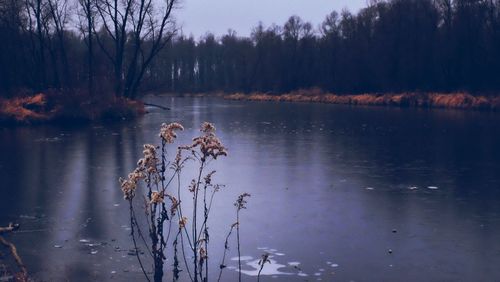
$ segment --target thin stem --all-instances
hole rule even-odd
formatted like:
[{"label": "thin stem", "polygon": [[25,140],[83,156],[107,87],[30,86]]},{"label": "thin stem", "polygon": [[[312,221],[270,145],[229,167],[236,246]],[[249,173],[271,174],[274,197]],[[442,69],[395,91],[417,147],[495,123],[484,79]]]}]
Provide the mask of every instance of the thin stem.
[{"label": "thin stem", "polygon": [[[181,195],[180,190],[180,173],[181,172],[177,173],[178,179],[178,185],[177,189],[178,199],[180,202],[178,209],[179,211],[179,218],[183,218],[182,207]],[[184,233],[186,234],[186,238],[191,249],[193,248],[193,245],[191,241],[188,233],[186,228],[182,228],[184,229]]]},{"label": "thin stem", "polygon": [[153,255],[147,244],[146,240],[142,233],[141,229],[139,225],[136,216],[135,211],[136,210],[132,209],[132,216],[135,223],[135,225],[137,228],[137,229],[139,236],[142,240],[151,257],[153,258]]},{"label": "thin stem", "polygon": [[[186,256],[186,252],[185,252],[183,236],[182,231],[181,233],[181,248],[183,255],[183,259],[186,266],[186,269],[190,278],[191,281],[194,281],[191,273],[189,267]],[[196,277],[196,272],[195,275],[194,273],[195,277]]]},{"label": "thin stem", "polygon": [[237,227],[236,225],[237,233],[237,244],[238,254],[238,258],[239,272],[238,270],[239,276],[239,280],[237,281],[241,282],[241,259],[240,242],[240,230],[239,225],[240,227],[239,214],[239,208],[237,211]]},{"label": "thin stem", "polygon": [[181,230],[182,231],[180,227],[173,243],[174,251],[173,277],[173,280],[174,282],[178,280],[179,278],[179,274],[181,270],[179,268],[178,254],[177,256],[178,251],[177,247],[178,243],[178,236],[182,234]]},{"label": "thin stem", "polygon": [[205,242],[204,240],[205,246],[205,278],[208,279],[208,246],[209,236],[207,224],[208,218],[208,211],[206,197],[207,184],[205,182],[204,189],[204,221],[202,229],[203,229],[205,234],[204,236]]},{"label": "thin stem", "polygon": [[148,282],[150,281],[150,279],[147,274],[142,263],[142,261],[140,257],[134,232],[134,226],[133,213],[133,209],[132,200],[129,200],[130,218],[131,230],[131,234],[134,246],[135,253],[142,271]]},{"label": "thin stem", "polygon": [[260,268],[258,272],[257,278],[257,282],[260,282],[260,279],[261,273],[263,269],[266,262],[269,262],[270,264],[269,255],[268,253],[264,253],[262,256],[260,261],[259,262]]},{"label": "thin stem", "polygon": [[201,239],[202,232],[205,228],[205,225],[207,225],[208,216],[210,213],[214,197],[216,191],[215,189],[212,193],[210,201],[208,206],[206,222],[205,220],[197,237]]},{"label": "thin stem", "polygon": [[197,210],[198,198],[199,186],[204,167],[205,160],[204,162],[203,158],[199,169],[198,179],[195,185],[194,195],[193,220],[192,233],[194,246],[193,250],[194,256],[193,260],[194,262],[194,266],[195,282],[197,281],[198,263],[198,245],[199,241],[197,239]]},{"label": "thin stem", "polygon": [[230,230],[227,235],[225,241],[223,257],[220,266],[220,270],[218,278],[218,280],[216,281],[220,282],[220,281],[222,274],[223,269],[227,268],[226,267],[225,264],[225,260],[227,252],[227,251],[229,248],[229,239],[233,231],[235,224],[233,224],[230,229]]}]

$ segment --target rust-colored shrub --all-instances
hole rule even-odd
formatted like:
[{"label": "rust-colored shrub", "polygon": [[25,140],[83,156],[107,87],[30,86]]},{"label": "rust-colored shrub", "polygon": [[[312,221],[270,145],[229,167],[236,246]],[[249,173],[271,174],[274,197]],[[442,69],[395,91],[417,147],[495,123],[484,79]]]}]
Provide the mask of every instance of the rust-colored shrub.
[{"label": "rust-colored shrub", "polygon": [[38,123],[57,120],[65,121],[84,120],[94,120],[110,118],[117,119],[134,117],[145,113],[143,102],[123,98],[91,99],[87,96],[78,93],[71,95],[48,91],[48,93],[41,93],[31,96],[14,98],[0,101],[0,122],[15,123]]}]

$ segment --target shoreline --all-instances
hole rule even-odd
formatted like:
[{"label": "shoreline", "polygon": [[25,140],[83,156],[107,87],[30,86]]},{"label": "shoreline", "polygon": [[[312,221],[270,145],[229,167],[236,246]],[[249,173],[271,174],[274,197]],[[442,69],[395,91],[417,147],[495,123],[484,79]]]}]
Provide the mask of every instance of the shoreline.
[{"label": "shoreline", "polygon": [[26,125],[64,123],[88,123],[98,121],[131,119],[141,115],[145,114],[145,108],[143,103],[139,101],[122,98],[117,98],[98,100],[80,95],[65,95],[60,93],[52,94],[39,93],[35,95],[8,99],[0,99],[0,125]]},{"label": "shoreline", "polygon": [[340,104],[344,105],[381,106],[424,108],[459,109],[464,110],[496,111],[500,111],[500,97],[490,96],[474,96],[466,92],[442,93],[422,93],[412,92],[402,93],[372,94],[340,95],[325,93],[312,89],[314,90],[300,90],[278,95],[262,93],[254,93],[248,94],[238,93],[223,95],[223,99],[241,101],[291,102],[314,103]]}]

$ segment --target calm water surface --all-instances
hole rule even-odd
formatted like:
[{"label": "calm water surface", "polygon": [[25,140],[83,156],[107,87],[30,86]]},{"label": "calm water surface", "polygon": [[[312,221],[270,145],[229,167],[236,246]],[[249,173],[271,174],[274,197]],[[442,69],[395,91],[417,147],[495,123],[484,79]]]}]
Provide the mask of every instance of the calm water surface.
[{"label": "calm water surface", "polygon": [[[130,171],[141,154],[143,143],[157,142],[156,136],[161,122],[179,121],[188,129],[180,134],[178,144],[188,143],[204,120],[216,123],[218,134],[229,149],[230,156],[213,164],[218,173],[214,180],[228,186],[216,198],[211,221],[211,244],[212,277],[216,276],[223,247],[223,238],[234,218],[233,200],[242,192],[251,192],[248,208],[242,212],[242,253],[244,257],[245,281],[254,281],[256,261],[264,251],[271,253],[273,264],[267,265],[263,272],[266,281],[500,281],[500,114],[439,110],[422,110],[313,104],[242,102],[197,98],[149,97],[150,101],[170,107],[172,111],[150,109],[151,113],[136,121],[110,125],[92,125],[74,128],[51,126],[0,128],[0,226],[12,221],[22,223],[21,231],[8,237],[16,244],[34,279],[44,281],[132,281],[142,279],[135,257],[127,254],[132,245],[129,232],[127,203],[123,200],[117,179]],[[231,261],[223,276],[223,281],[235,281],[237,261]],[[228,259],[238,255],[234,243]],[[187,167],[185,183],[193,172]],[[167,261],[166,271],[170,269],[171,261]]]}]

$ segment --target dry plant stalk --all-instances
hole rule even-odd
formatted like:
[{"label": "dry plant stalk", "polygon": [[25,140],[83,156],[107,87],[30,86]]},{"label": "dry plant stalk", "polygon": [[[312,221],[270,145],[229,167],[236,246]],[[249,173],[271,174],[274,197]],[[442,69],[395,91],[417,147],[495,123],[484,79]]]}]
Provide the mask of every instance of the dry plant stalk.
[{"label": "dry plant stalk", "polygon": [[268,253],[264,253],[261,257],[261,258],[258,263],[259,266],[260,264],[260,268],[258,272],[257,278],[257,282],[261,281],[260,280],[260,276],[266,262],[267,263],[271,263],[270,259],[269,258],[270,254]]},{"label": "dry plant stalk", "polygon": [[[0,243],[6,247],[8,248],[18,267],[20,271],[16,273],[15,273],[14,277],[15,281],[21,282],[26,281],[28,281],[28,272],[26,267],[18,253],[15,245],[7,240],[1,236],[0,237]],[[9,233],[14,231],[18,229],[20,225],[10,223],[8,227],[0,227],[0,234],[5,233]]]},{"label": "dry plant stalk", "polygon": [[[193,139],[190,145],[177,147],[175,157],[171,162],[167,158],[167,145],[173,143],[177,136],[176,131],[185,129],[179,123],[163,124],[160,129],[161,147],[148,144],[144,145],[143,156],[138,162],[134,171],[130,173],[126,179],[120,179],[121,187],[125,198],[129,203],[129,212],[131,228],[131,235],[134,246],[135,254],[146,279],[151,280],[145,268],[139,249],[139,243],[147,250],[146,254],[153,260],[153,281],[162,281],[164,262],[167,257],[167,247],[173,230],[172,254],[173,260],[173,281],[179,280],[181,271],[186,271],[191,281],[208,281],[209,273],[209,257],[208,250],[210,239],[208,221],[215,194],[225,186],[211,182],[216,171],[207,172],[210,162],[227,155],[227,150],[215,134],[215,125],[206,122],[201,125],[201,135]],[[195,176],[187,188],[192,197],[192,209],[186,214],[180,199],[185,190],[181,189],[181,173],[187,162],[195,162],[198,168]],[[136,205],[134,201],[138,194],[142,195],[146,227],[141,227],[135,209]],[[246,193],[237,202],[237,218],[239,223],[239,210],[244,208]],[[142,193],[138,192],[139,183],[144,183],[145,189]],[[147,232],[148,236],[143,235]]]}]

